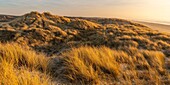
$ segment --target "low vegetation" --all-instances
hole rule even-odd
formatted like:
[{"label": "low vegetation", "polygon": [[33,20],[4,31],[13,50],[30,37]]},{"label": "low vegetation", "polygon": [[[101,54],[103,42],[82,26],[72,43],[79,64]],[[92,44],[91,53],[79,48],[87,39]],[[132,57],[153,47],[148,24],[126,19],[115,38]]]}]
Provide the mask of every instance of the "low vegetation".
[{"label": "low vegetation", "polygon": [[[161,52],[157,51],[139,50],[134,49],[138,52],[132,53],[130,52],[135,52],[133,48],[129,49],[125,49],[130,51],[127,52],[122,50],[113,50],[109,48],[105,47],[92,47],[84,46],[86,47],[73,48],[69,51],[62,54],[62,57],[59,57],[53,58],[57,60],[50,61],[54,64],[50,64],[51,72],[55,74],[52,75],[57,78],[62,78],[66,80],[71,83],[80,84],[131,84],[161,84],[169,82],[169,74],[166,69],[165,66],[165,55]],[[165,82],[163,78],[168,78]]]},{"label": "low vegetation", "polygon": [[125,52],[124,49],[116,50],[103,46],[99,47],[95,47],[83,46],[76,48],[72,48],[70,51],[64,52],[59,56],[48,57],[43,54],[37,53],[33,51],[23,48],[17,44],[12,43],[8,44],[0,44],[0,71],[1,69],[0,76],[0,84],[11,85],[11,84],[18,85],[41,85],[64,84],[71,84],[69,83],[76,84],[117,84],[165,84],[169,83],[169,76],[168,69],[169,61],[165,61],[166,56],[162,52],[158,51],[140,50],[133,48],[135,47],[127,48]]},{"label": "low vegetation", "polygon": [[46,85],[53,84],[50,82],[50,78],[46,73],[48,62],[48,58],[46,57],[42,54],[38,54],[33,51],[29,50],[27,50],[16,44],[12,43],[8,44],[0,44],[0,85]]},{"label": "low vegetation", "polygon": [[117,49],[127,47],[135,47],[139,49],[142,49],[158,51],[166,51],[170,49],[170,35],[168,34],[161,33],[157,31],[151,29],[143,25],[129,21],[121,19],[103,18],[86,18],[66,17],[54,15],[51,14],[46,12],[42,13],[35,12],[31,12],[22,16],[17,17],[12,20],[8,19],[6,20],[6,24],[0,24],[0,40],[2,43],[11,42],[16,42],[22,45],[33,48],[35,50],[41,52],[43,52],[48,55],[59,54],[63,51],[69,49],[73,47],[78,47],[83,45],[94,46],[100,46],[104,45],[111,48],[116,48]]},{"label": "low vegetation", "polygon": [[66,17],[61,16],[53,15],[49,13],[44,13],[33,12],[20,16],[9,18],[5,18],[5,22],[0,25],[0,73],[0,84],[5,85],[45,85],[66,84],[70,84],[77,85],[81,84],[90,85],[99,84],[132,85],[157,85],[164,84],[166,85],[170,83],[170,77],[169,73],[170,69],[170,35],[158,32],[147,27],[146,26],[129,21],[120,19],[98,18]]}]

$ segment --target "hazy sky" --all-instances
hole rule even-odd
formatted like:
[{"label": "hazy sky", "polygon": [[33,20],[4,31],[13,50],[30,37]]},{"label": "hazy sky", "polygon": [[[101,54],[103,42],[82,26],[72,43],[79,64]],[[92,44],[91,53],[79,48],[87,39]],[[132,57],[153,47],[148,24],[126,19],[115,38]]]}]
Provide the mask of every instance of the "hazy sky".
[{"label": "hazy sky", "polygon": [[0,13],[3,14],[10,14],[21,15],[31,11],[37,11],[41,12],[46,11],[52,12],[54,14],[61,15],[80,16],[89,16],[108,17],[114,17],[131,19],[140,20],[145,20],[164,21],[170,21],[170,0],[0,0]]}]

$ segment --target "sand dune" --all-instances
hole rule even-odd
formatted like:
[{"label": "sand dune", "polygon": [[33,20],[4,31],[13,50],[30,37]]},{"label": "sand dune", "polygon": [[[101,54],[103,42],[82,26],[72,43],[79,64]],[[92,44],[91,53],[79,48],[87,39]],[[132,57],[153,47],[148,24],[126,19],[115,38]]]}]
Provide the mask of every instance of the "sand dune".
[{"label": "sand dune", "polygon": [[[112,18],[90,18],[66,17],[62,16],[54,15],[48,12],[41,13],[37,12],[31,12],[24,15],[12,18],[8,17],[4,14],[0,19],[0,29],[0,85],[45,85],[104,85],[169,85],[170,81],[170,35],[153,30],[151,28],[154,28],[158,30],[163,31],[164,25],[144,23],[142,24],[137,23],[127,20]],[[149,27],[149,26],[154,26],[150,28]]]},{"label": "sand dune", "polygon": [[157,30],[161,32],[170,33],[170,25],[163,24],[155,23],[147,22],[143,22],[139,21],[138,23],[144,24],[145,25],[155,30]]}]

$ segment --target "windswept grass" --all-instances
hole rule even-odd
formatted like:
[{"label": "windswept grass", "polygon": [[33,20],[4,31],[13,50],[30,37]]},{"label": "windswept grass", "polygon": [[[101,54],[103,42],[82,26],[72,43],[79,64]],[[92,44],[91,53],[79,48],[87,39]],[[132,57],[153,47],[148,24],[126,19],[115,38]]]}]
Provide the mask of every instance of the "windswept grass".
[{"label": "windswept grass", "polygon": [[145,58],[149,63],[151,66],[156,66],[157,64],[160,65],[159,68],[160,66],[163,67],[164,66],[165,60],[165,56],[162,52],[152,51],[143,51],[143,54]]},{"label": "windswept grass", "polygon": [[0,67],[0,85],[47,85],[52,84],[48,81],[50,81],[49,77],[46,75],[36,71],[30,71],[26,68],[24,68],[16,69],[13,64],[6,62],[8,61],[3,60],[2,62],[1,60]]},{"label": "windswept grass", "polygon": [[[85,18],[65,17],[53,15],[49,13],[44,13],[32,12],[5,23],[7,25],[1,26],[0,35],[0,42],[1,40],[0,49],[0,85],[41,85],[47,85],[60,82],[63,84],[81,84],[90,85],[94,84],[117,85],[158,85],[165,84],[165,85],[170,83],[169,71],[170,51],[170,35],[166,34],[160,33],[140,24],[134,23],[126,20],[118,19],[94,18]],[[5,45],[1,43],[13,42],[18,43],[18,44],[10,43]],[[37,52],[43,52],[49,56],[48,58],[46,55]],[[28,48],[36,50],[28,50]],[[17,44],[23,45],[21,46]]]},{"label": "windswept grass", "polygon": [[85,47],[82,47],[78,48],[74,48],[70,51],[63,54],[63,58],[60,60],[63,61],[63,65],[62,63],[61,65],[65,66],[63,70],[63,75],[61,75],[62,77],[64,76],[69,80],[72,82],[77,83],[82,83],[80,82],[89,83],[97,83],[101,80],[99,78],[103,76],[101,75],[110,75],[114,78],[117,78],[120,73],[120,71],[118,63],[115,60],[117,59],[114,59],[113,52],[109,49],[105,47],[101,48]]},{"label": "windswept grass", "polygon": [[[42,69],[40,70],[45,71],[47,67],[48,62],[48,58],[46,57],[42,54],[38,54],[34,51],[28,50],[23,49],[20,45],[12,43],[10,44],[0,44],[0,59],[2,60],[6,60],[6,62],[13,64],[16,66],[23,66],[29,68],[31,69],[29,70],[36,69]],[[11,45],[12,44],[14,45]]]},{"label": "windswept grass", "polygon": [[47,58],[42,54],[38,54],[33,51],[24,49],[20,46],[16,44],[12,43],[10,44],[0,44],[0,85],[48,85],[53,84],[50,82],[50,78],[46,73],[48,62],[48,58]]},{"label": "windswept grass", "polygon": [[49,64],[50,71],[53,77],[61,79],[66,82],[66,81],[75,84],[119,84],[117,83],[126,84],[130,84],[130,85],[134,83],[137,84],[159,84],[162,80],[161,81],[162,76],[167,76],[165,68],[165,55],[161,52],[157,51],[139,50],[133,47],[124,49],[116,50],[111,49],[103,46],[104,47],[92,47],[86,46],[84,47],[73,48],[69,51],[65,52],[59,57],[53,58],[51,62],[53,64]]},{"label": "windswept grass", "polygon": [[115,49],[113,48],[135,47],[139,49],[150,50],[159,51],[166,50],[170,49],[170,35],[158,32],[158,31],[153,30],[146,26],[133,22],[121,19],[103,18],[94,18],[72,17],[68,17],[53,15],[47,12],[44,13],[32,12],[19,17],[17,17],[11,21],[9,20],[4,26],[0,26],[1,27],[0,34],[0,41],[4,43],[9,42],[15,42],[20,44],[26,46],[33,48],[34,50],[44,52],[49,55],[53,55],[62,50],[66,48],[78,47],[83,45],[96,46],[104,46],[102,45]]},{"label": "windswept grass", "polygon": [[0,44],[0,84],[3,85],[50,85],[59,83],[64,84],[86,84],[90,85],[95,84],[148,84],[155,84],[166,83],[163,78],[165,77],[169,79],[167,71],[165,68],[165,65],[170,63],[165,63],[165,56],[162,52],[158,51],[140,50],[134,47],[126,48],[123,49],[121,48],[117,50],[108,48],[104,46],[98,47],[83,46],[76,48],[72,48],[71,50],[64,52],[59,56],[50,58],[48,58],[43,54],[37,53],[31,50],[25,49],[17,44],[12,43],[8,44]]}]

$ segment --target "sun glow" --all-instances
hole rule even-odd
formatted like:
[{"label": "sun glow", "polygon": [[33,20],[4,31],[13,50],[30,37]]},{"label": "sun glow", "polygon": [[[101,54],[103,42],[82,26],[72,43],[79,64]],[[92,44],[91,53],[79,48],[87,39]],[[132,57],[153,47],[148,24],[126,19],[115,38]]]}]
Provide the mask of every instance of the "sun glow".
[{"label": "sun glow", "polygon": [[170,15],[169,17],[170,11],[169,12],[170,6],[170,1],[168,0],[123,0],[92,0],[94,1],[88,0],[30,0],[16,0],[18,1],[10,0],[0,0],[0,13],[2,14],[6,13],[7,14],[15,14],[20,15],[26,13],[24,12],[29,12],[33,10],[41,12],[44,11],[48,11],[57,14],[61,15],[80,16],[87,16],[110,17],[115,17],[129,19],[138,20],[142,20],[161,21],[170,21]]}]

